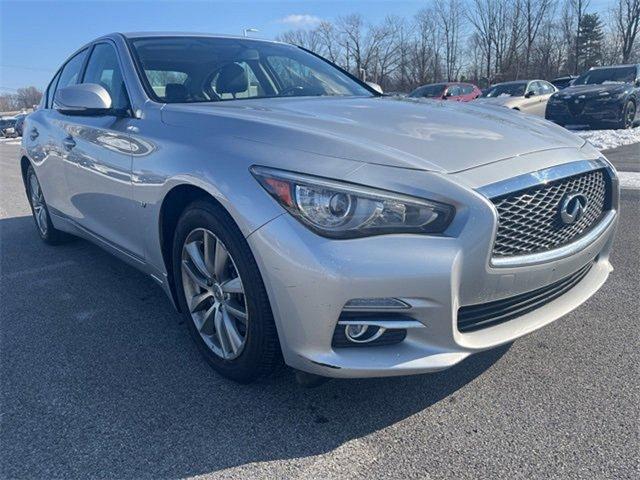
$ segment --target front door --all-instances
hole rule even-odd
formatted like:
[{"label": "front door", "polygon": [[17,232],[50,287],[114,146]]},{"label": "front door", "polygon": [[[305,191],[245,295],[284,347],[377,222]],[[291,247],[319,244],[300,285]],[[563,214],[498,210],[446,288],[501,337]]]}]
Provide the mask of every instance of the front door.
[{"label": "front door", "polygon": [[122,113],[130,110],[129,102],[116,49],[111,43],[99,43],[94,46],[88,61],[82,82],[102,85],[111,95],[113,115],[92,116],[60,115],[63,122],[66,175],[72,219],[90,233],[138,259],[143,259],[142,235],[137,226],[138,208],[133,200],[132,171],[132,146],[128,132],[131,117]]}]

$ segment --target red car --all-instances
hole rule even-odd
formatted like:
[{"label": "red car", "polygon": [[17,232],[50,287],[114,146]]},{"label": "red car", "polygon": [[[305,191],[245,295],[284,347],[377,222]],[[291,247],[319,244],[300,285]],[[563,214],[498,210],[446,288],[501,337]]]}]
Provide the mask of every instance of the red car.
[{"label": "red car", "polygon": [[440,83],[430,84],[418,87],[407,96],[415,98],[426,98],[440,100],[452,100],[466,102],[473,100],[480,96],[482,92],[477,86],[469,83],[452,82],[450,83]]}]

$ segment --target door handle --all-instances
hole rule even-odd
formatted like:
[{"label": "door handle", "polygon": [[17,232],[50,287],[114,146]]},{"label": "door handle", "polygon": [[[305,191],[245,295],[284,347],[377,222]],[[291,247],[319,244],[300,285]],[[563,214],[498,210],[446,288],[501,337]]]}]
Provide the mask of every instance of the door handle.
[{"label": "door handle", "polygon": [[35,140],[39,135],[39,133],[38,131],[35,127],[31,129],[29,135],[31,140]]},{"label": "door handle", "polygon": [[64,138],[62,142],[65,148],[65,149],[70,151],[72,149],[76,146],[76,143],[71,136]]}]

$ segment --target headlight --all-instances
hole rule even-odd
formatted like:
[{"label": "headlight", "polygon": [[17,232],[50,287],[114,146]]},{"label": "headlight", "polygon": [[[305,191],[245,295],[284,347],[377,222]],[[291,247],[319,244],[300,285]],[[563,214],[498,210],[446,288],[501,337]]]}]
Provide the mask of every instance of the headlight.
[{"label": "headlight", "polygon": [[455,211],[452,206],[429,200],[425,200],[343,182],[262,167],[254,166],[250,171],[268,193],[272,196],[291,214],[309,228],[323,236],[334,238],[352,238],[392,233],[440,233],[444,231],[453,217]]}]

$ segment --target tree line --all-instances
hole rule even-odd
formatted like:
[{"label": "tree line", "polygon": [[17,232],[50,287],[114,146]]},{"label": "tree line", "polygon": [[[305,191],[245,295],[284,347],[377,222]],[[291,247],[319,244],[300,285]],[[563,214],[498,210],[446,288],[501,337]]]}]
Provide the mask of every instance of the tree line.
[{"label": "tree line", "polygon": [[30,109],[39,103],[42,97],[42,91],[33,86],[17,89],[15,93],[6,93],[0,94],[0,112],[7,112],[18,111],[24,109]]},{"label": "tree line", "polygon": [[387,91],[408,91],[422,84],[445,81],[474,81],[482,87],[501,81],[531,78],[551,79],[562,75],[577,74],[593,66],[638,62],[640,58],[638,35],[640,28],[640,0],[614,0],[606,12],[596,12],[591,9],[590,0],[434,0],[428,5],[409,19],[391,14],[378,24],[368,23],[362,15],[356,13],[320,23],[314,28],[288,31],[279,36],[279,40],[302,46],[327,58],[361,79],[378,83]]}]

